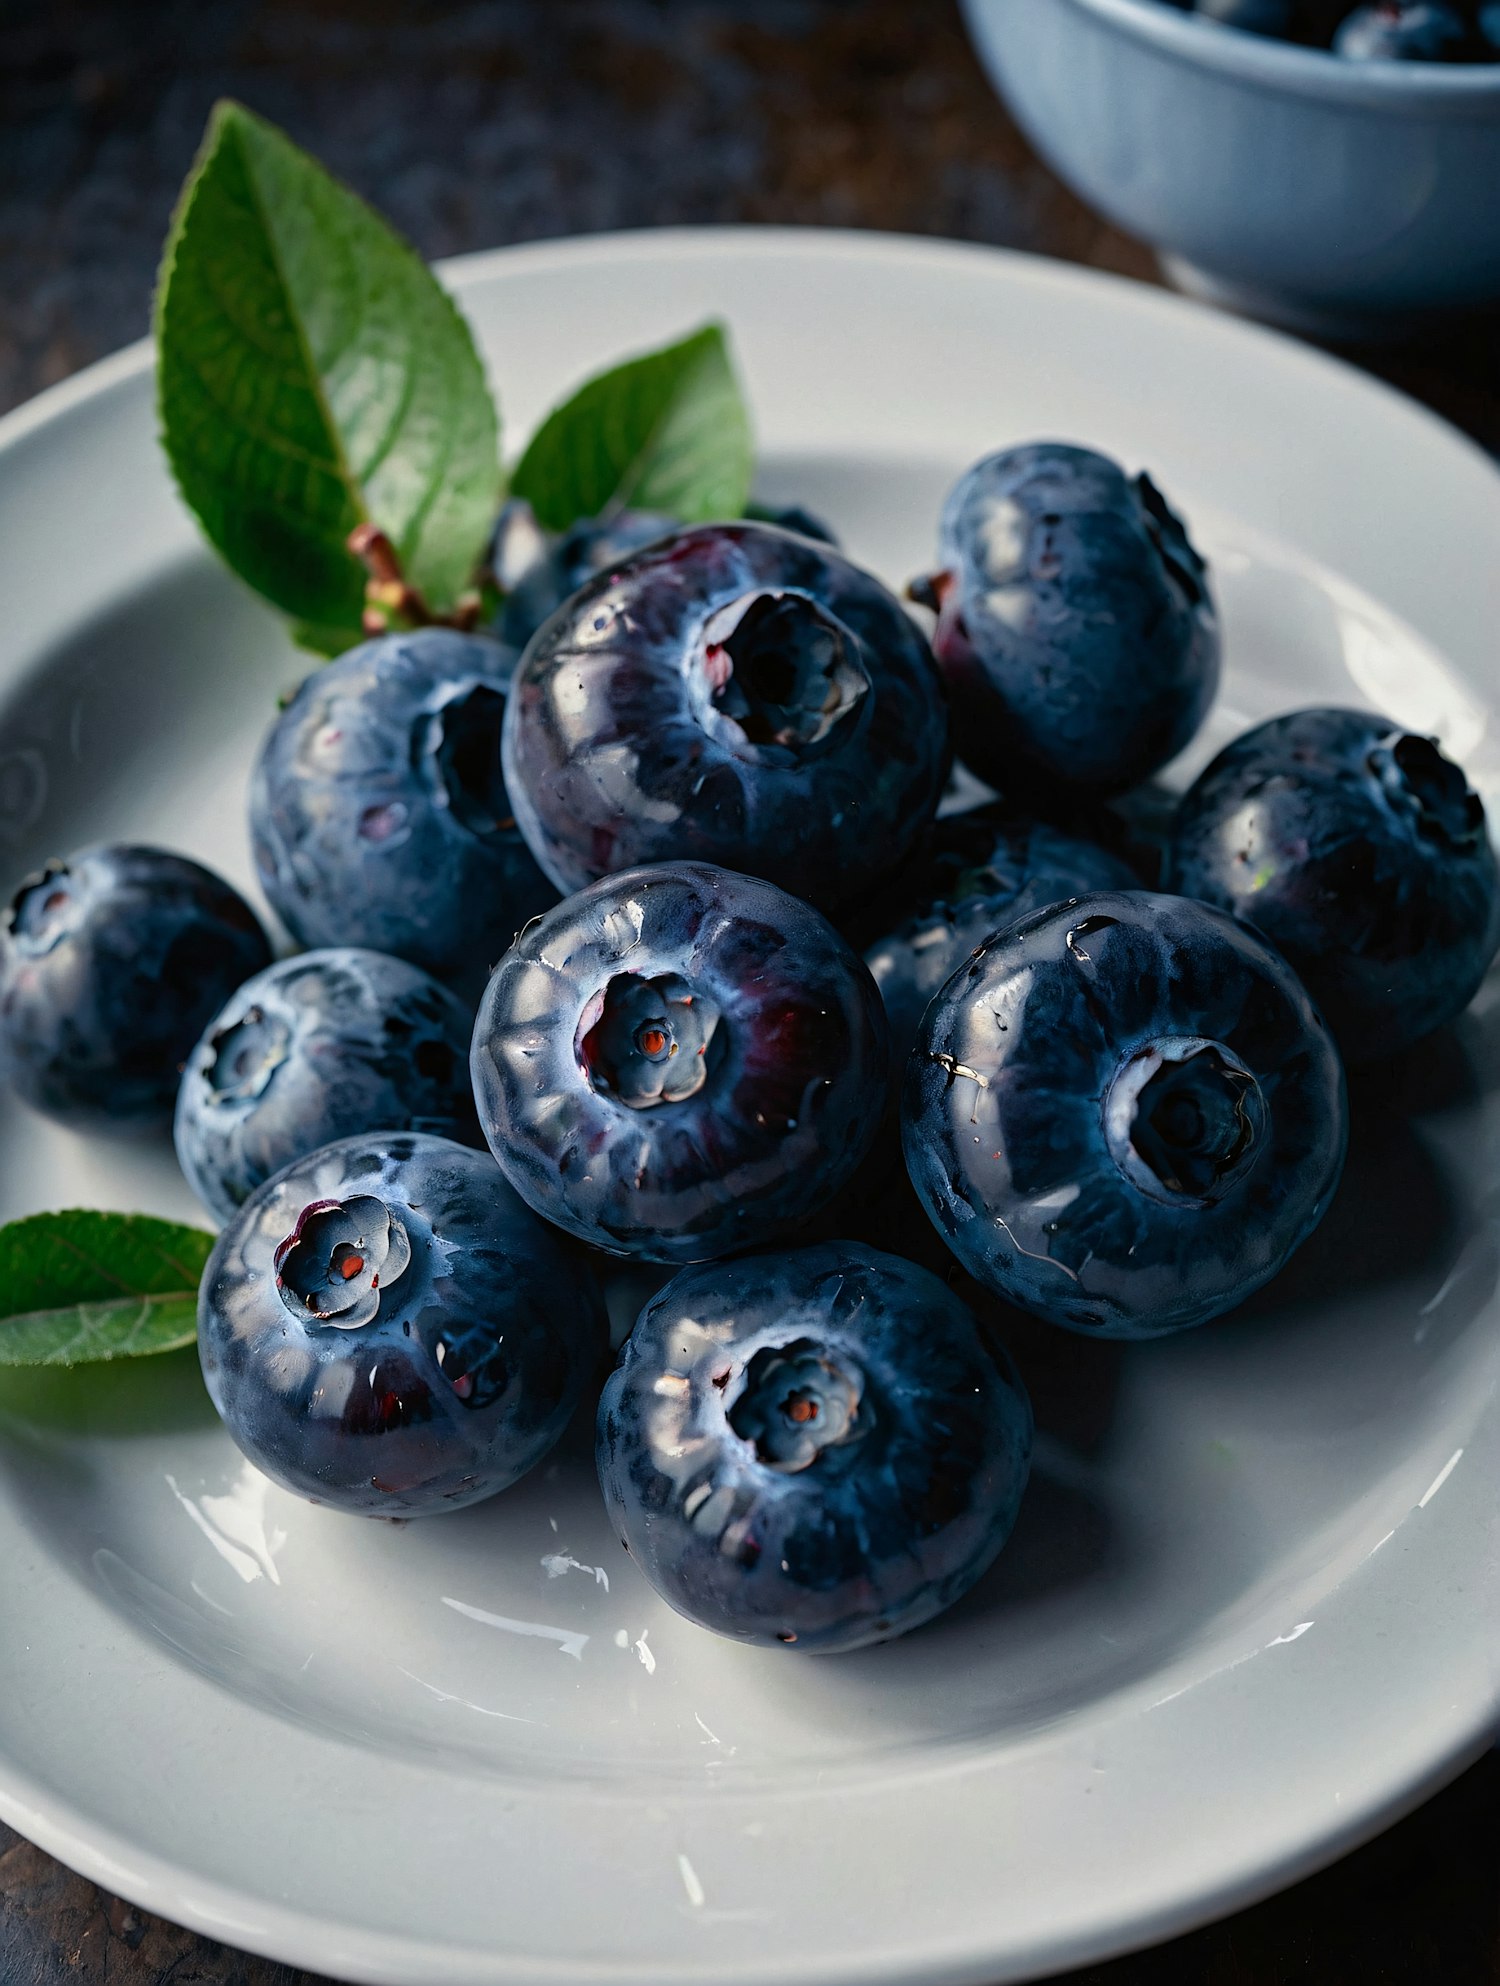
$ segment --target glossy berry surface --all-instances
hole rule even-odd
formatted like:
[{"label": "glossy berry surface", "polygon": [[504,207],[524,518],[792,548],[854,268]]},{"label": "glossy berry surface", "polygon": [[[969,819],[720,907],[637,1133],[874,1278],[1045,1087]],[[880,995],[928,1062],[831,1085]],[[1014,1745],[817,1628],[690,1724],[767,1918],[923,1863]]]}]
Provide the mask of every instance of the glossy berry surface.
[{"label": "glossy berry surface", "polygon": [[193,1191],[218,1218],[227,1220],[257,1186],[285,1165],[326,1144],[364,1132],[417,1130],[475,1145],[481,1143],[467,1066],[473,1013],[462,1001],[415,965],[382,954],[345,948],[311,952],[278,962],[240,987],[209,1027],[191,1055],[178,1095],[174,1131],[178,1159]]},{"label": "glossy berry surface", "polygon": [[879,988],[891,1029],[893,1068],[899,1073],[914,1043],[924,1010],[952,973],[977,945],[1001,928],[1053,903],[1101,889],[1133,889],[1137,880],[1125,861],[1088,841],[1048,825],[987,808],[975,810],[961,837],[972,841],[968,860],[953,869],[944,892],[864,952],[865,960]]},{"label": "glossy berry surface", "polygon": [[1012,1529],[1028,1473],[1032,1436],[1031,1405],[1005,1353],[945,1284],[913,1263],[859,1244],[839,1242],[682,1271],[646,1306],[600,1399],[597,1458],[607,1506],[621,1539],[658,1594],[693,1621],[733,1639],[818,1653],[842,1652],[892,1638],[934,1617],[968,1591],[993,1561]]},{"label": "glossy berry surface", "polygon": [[1203,562],[1155,485],[1144,475],[1129,479],[1115,462],[1088,449],[1041,442],[987,456],[965,473],[948,497],[941,521],[938,570],[911,590],[939,613],[933,645],[950,690],[955,750],[972,771],[1004,792],[1103,794],[1137,784],[1178,752],[1195,734],[1217,689],[1220,664],[1219,628]]},{"label": "glossy berry surface", "polygon": [[1338,28],[1333,41],[1334,52],[1349,60],[1455,62],[1464,60],[1469,53],[1470,36],[1464,17],[1452,7],[1429,0],[1375,0],[1375,4],[1356,7]]},{"label": "glossy berry surface", "polygon": [[182,1068],[203,1028],[235,987],[270,962],[270,945],[253,911],[227,882],[185,857],[151,847],[111,845],[85,849],[22,884],[0,926],[0,1058],[6,1078],[27,1103],[68,1123],[148,1129],[170,1123]]},{"label": "glossy berry surface", "polygon": [[[679,520],[659,512],[625,510],[608,517],[581,519],[562,533],[550,533],[538,524],[525,499],[510,499],[502,509],[491,546],[490,566],[505,595],[491,629],[514,663],[544,621],[590,579],[649,544],[680,529]],[[838,542],[829,526],[803,506],[749,506],[748,517],[830,544]]]},{"label": "glossy berry surface", "polygon": [[521,925],[554,898],[515,825],[500,769],[499,740],[509,682],[504,654],[495,643],[438,629],[381,637],[350,650],[309,677],[271,727],[253,774],[250,803],[252,845],[263,889],[290,931],[306,947],[354,945],[409,959],[437,976],[477,987]]},{"label": "glossy berry surface", "polygon": [[514,498],[503,507],[491,549],[492,568],[505,596],[494,619],[493,633],[514,664],[541,624],[591,577],[678,528],[676,519],[660,513],[625,510],[610,518],[582,519],[560,534],[549,533],[538,525],[526,501]]},{"label": "glossy berry surface", "polygon": [[903,1130],[909,1173],[930,1217],[959,1260],[977,1280],[1040,1317],[1095,1336],[1142,1339],[1201,1323],[1240,1302],[1279,1269],[1322,1218],[1339,1180],[1347,1137],[1343,1071],[1331,1038],[1294,973],[1256,935],[1205,904],[1140,892],[1099,894],[1042,912],[994,939],[962,966],[928,1010],[904,1081]]},{"label": "glossy berry surface", "polygon": [[1370,712],[1313,708],[1276,718],[1244,734],[1211,763],[1182,801],[1169,860],[1171,887],[1217,905],[1259,928],[1295,967],[1324,1013],[1351,1066],[1395,1053],[1457,1015],[1473,997],[1500,941],[1500,884],[1482,802],[1436,744]]},{"label": "glossy berry surface", "polygon": [[703,864],[672,863],[607,878],[562,903],[523,932],[497,969],[480,1003],[471,1066],[482,1129],[500,1166],[529,1205],[585,1241],[613,1253],[675,1263],[705,1260],[763,1242],[808,1217],[835,1195],[859,1163],[879,1123],[888,1071],[888,1036],[878,993],[863,963],[815,910],[767,883]]},{"label": "glossy berry surface", "polygon": [[563,891],[650,860],[704,860],[765,877],[823,905],[857,899],[900,862],[935,810],[947,769],[946,713],[932,657],[912,620],[883,586],[828,547],[765,524],[737,523],[684,530],[592,580],[533,640],[518,671],[504,729],[505,776],[522,828],[542,867]]},{"label": "glossy berry surface", "polygon": [[344,1510],[388,1515],[419,1514],[461,1507],[506,1488],[549,1451],[593,1378],[608,1337],[602,1299],[586,1262],[518,1200],[488,1156],[432,1136],[407,1133],[341,1141],[304,1158],[258,1189],[223,1230],[205,1271],[199,1298],[199,1353],[210,1397],[238,1445],[262,1471],[295,1493]]}]

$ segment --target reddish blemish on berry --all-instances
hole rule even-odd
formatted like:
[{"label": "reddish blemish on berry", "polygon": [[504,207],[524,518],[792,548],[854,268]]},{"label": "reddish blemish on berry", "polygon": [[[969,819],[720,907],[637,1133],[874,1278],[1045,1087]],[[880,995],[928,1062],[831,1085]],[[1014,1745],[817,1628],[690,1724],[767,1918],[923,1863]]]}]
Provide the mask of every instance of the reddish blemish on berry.
[{"label": "reddish blemish on berry", "polygon": [[472,1376],[466,1373],[455,1377],[451,1382],[454,1393],[461,1400],[467,1399],[472,1394],[474,1382]]},{"label": "reddish blemish on berry", "polygon": [[663,1052],[667,1045],[667,1037],[663,1030],[656,1028],[645,1028],[638,1039],[642,1052],[654,1056]]},{"label": "reddish blemish on berry", "polygon": [[356,1253],[351,1253],[339,1264],[338,1272],[344,1280],[350,1280],[359,1274],[364,1268],[364,1258]]},{"label": "reddish blemish on berry", "polygon": [[818,1403],[807,1395],[791,1395],[784,1406],[789,1419],[798,1424],[805,1424],[815,1419],[819,1411]]}]

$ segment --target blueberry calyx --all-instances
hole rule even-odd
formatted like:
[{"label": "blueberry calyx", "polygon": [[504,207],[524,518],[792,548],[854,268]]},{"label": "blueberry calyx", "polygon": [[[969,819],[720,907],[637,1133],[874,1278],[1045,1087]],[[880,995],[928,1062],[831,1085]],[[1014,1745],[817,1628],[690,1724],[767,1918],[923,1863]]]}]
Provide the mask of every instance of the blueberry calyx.
[{"label": "blueberry calyx", "polygon": [[450,698],[429,720],[426,745],[454,818],[473,834],[483,837],[506,831],[515,826],[500,771],[500,748],[506,700],[500,690],[478,683]]},{"label": "blueberry calyx", "polygon": [[54,861],[48,863],[40,874],[27,879],[18,890],[7,912],[6,923],[20,950],[29,956],[40,957],[52,949],[71,927],[77,907],[72,874],[66,862]]},{"label": "blueberry calyx", "polygon": [[867,1431],[870,1417],[864,1402],[864,1376],[848,1363],[835,1364],[808,1339],[785,1346],[767,1346],[756,1352],[747,1365],[743,1388],[726,1416],[736,1435],[751,1445],[760,1464],[781,1473],[797,1473],[809,1467],[827,1451],[860,1440]]},{"label": "blueberry calyx", "polygon": [[1221,1196],[1250,1160],[1264,1126],[1264,1100],[1257,1080],[1223,1045],[1197,1037],[1163,1037],[1136,1050],[1118,1069],[1103,1098],[1105,1142],[1120,1169],[1141,1191],[1166,1204],[1209,1203]]},{"label": "blueberry calyx", "polygon": [[209,1042],[214,1057],[205,1074],[216,1101],[227,1103],[253,1100],[264,1093],[277,1069],[286,1061],[292,1046],[292,1031],[284,1019],[268,1015],[260,1005],[252,1005],[236,1022],[212,1035]]},{"label": "blueberry calyx", "polygon": [[755,756],[761,748],[780,747],[803,759],[818,755],[849,725],[871,690],[871,678],[860,656],[857,638],[845,624],[805,593],[764,589],[738,596],[716,611],[704,624],[697,660],[702,683],[695,698],[704,717],[712,713],[714,731],[741,756]]},{"label": "blueberry calyx", "polygon": [[578,1029],[578,1060],[593,1087],[635,1110],[688,1099],[702,1088],[725,1046],[719,1006],[709,995],[675,972],[652,977],[628,972],[614,975],[585,1010]]},{"label": "blueberry calyx", "polygon": [[362,1194],[346,1201],[318,1200],[304,1207],[291,1234],[278,1245],[274,1259],[277,1288],[284,1306],[302,1322],[351,1331],[371,1324],[378,1314],[381,1288],[398,1280],[411,1262],[412,1247],[405,1227],[383,1200]]},{"label": "blueberry calyx", "polygon": [[1190,542],[1182,524],[1150,477],[1142,471],[1134,480],[1145,518],[1145,528],[1166,572],[1192,608],[1206,604],[1208,597],[1203,580],[1207,567]]},{"label": "blueberry calyx", "polygon": [[1478,847],[1486,830],[1483,803],[1470,788],[1462,770],[1444,755],[1432,738],[1403,733],[1375,747],[1368,762],[1390,804],[1401,815],[1413,821],[1419,834],[1459,852]]}]

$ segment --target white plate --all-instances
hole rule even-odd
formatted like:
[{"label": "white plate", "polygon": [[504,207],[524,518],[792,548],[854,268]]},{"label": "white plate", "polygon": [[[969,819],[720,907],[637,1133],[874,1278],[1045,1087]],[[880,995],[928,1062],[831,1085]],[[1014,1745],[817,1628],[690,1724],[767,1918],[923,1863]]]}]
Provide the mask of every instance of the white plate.
[{"label": "white plate", "polygon": [[[1364,1110],[1342,1199],[1288,1275],[1236,1320],[1121,1354],[1035,1329],[1017,1348],[1038,1397],[1039,1465],[1013,1543],[983,1587],[944,1621],[887,1649],[819,1662],[722,1644],[659,1606],[608,1534],[583,1437],[498,1502],[427,1524],[359,1523],[301,1506],[246,1467],[210,1415],[191,1361],[9,1386],[0,1443],[0,1815],[68,1862],[140,1903],[233,1943],[362,1982],[836,1982],[1013,1980],[1159,1938],[1283,1883],[1352,1845],[1460,1767],[1496,1719],[1500,1004],[1492,986],[1456,1030],[1421,1056],[1387,1109]],[[766,494],[801,498],[834,520],[854,554],[897,583],[925,562],[944,486],[980,451],[1017,438],[1070,435],[1152,467],[1212,554],[1227,624],[1230,682],[1194,762],[1247,718],[1310,699],[1371,699],[1445,740],[1495,792],[1500,481],[1478,452],[1415,407],[1318,355],[1138,287],[994,252],[865,236],[704,231],[573,242],[474,258],[448,271],[483,342],[516,440],[565,386],[610,357],[720,314],[732,327],[760,428]],[[148,353],[136,348],[42,398],[0,427],[0,834],[9,873],[98,834],[164,839],[249,882],[242,780],[274,695],[304,668],[274,621],[202,552],[157,458]],[[0,1212],[84,1202],[194,1215],[168,1160],[78,1141],[7,1105],[0,1126]]]}]

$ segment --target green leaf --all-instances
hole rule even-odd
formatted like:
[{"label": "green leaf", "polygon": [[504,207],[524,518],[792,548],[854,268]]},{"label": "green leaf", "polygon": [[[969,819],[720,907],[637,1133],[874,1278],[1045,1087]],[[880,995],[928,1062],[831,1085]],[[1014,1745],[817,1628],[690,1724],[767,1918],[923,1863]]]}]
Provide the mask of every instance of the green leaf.
[{"label": "green leaf", "polygon": [[196,1331],[197,1290],[216,1237],[205,1231],[145,1216],[73,1210],[29,1217],[0,1227],[0,1367],[79,1364],[169,1352],[193,1341]]},{"label": "green leaf", "polygon": [[754,458],[749,418],[731,363],[723,328],[713,323],[680,342],[626,362],[588,381],[547,417],[527,447],[512,477],[511,493],[528,501],[542,525],[560,531],[581,518],[624,507],[662,512],[688,523],[740,516],[749,494]]},{"label": "green leaf", "polygon": [[406,578],[438,610],[450,605],[471,579],[492,524],[500,484],[497,417],[468,325],[422,261],[381,219],[273,126],[233,102],[217,105],[169,232],[157,291],[158,393],[163,444],[182,492],[211,542],[245,581],[298,621],[316,628],[321,649],[360,640],[365,574],[345,544],[355,525],[372,520],[394,541]]}]

